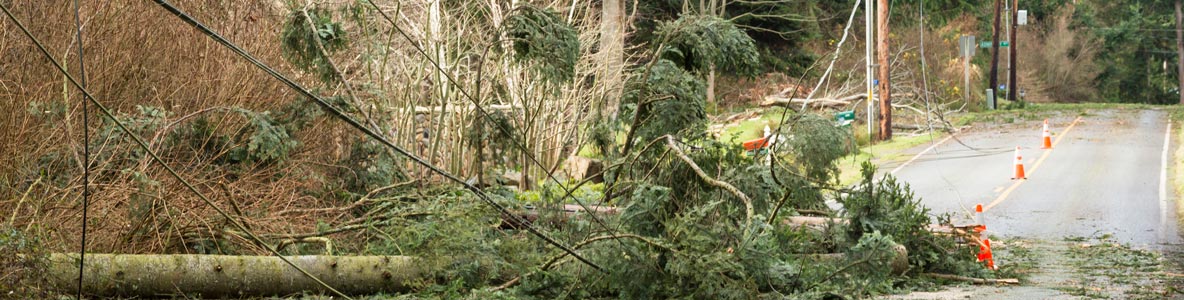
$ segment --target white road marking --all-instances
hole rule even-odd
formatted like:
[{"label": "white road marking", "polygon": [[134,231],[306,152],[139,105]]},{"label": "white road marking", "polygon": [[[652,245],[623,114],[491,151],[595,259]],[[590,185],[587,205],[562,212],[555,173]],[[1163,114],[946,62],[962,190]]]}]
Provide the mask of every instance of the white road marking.
[{"label": "white road marking", "polygon": [[953,138],[953,133],[951,135],[942,140],[935,144],[934,144],[917,154],[909,160],[889,172],[889,174],[895,175],[899,171],[908,165],[915,161],[920,157],[929,152],[933,150],[938,146],[942,144],[952,138]]},{"label": "white road marking", "polygon": [[1165,134],[1161,162],[1160,187],[1159,191],[1160,205],[1160,215],[1161,219],[1160,230],[1160,238],[1165,239],[1164,234],[1166,234],[1168,226],[1168,206],[1167,183],[1167,176],[1169,164],[1170,133],[1171,135],[1172,123],[1170,119],[1169,120]]}]

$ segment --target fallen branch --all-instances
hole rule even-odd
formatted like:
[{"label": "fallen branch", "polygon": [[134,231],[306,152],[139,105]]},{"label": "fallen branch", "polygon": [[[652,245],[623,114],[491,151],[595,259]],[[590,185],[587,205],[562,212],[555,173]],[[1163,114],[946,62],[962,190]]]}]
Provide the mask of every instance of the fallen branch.
[{"label": "fallen branch", "polygon": [[941,279],[958,281],[967,282],[975,284],[1018,284],[1020,283],[1018,279],[1011,278],[1005,279],[989,279],[969,277],[948,274],[930,273],[923,273],[923,275],[935,278]]},{"label": "fallen branch", "polygon": [[726,182],[714,179],[708,175],[690,158],[685,154],[681,148],[676,145],[673,136],[666,135],[667,144],[670,149],[674,151],[676,156],[689,165],[701,179],[708,184],[725,190],[731,193],[744,202],[746,209],[746,219],[744,228],[745,236],[742,240],[747,242],[754,214],[754,207],[750,198],[737,188]]},{"label": "fallen branch", "polygon": [[[794,98],[789,98],[778,95],[774,95],[766,96],[764,101],[759,105],[765,107],[775,106],[798,105],[805,104],[809,107],[818,108],[830,108],[849,105],[856,101],[862,100],[866,98],[866,94],[855,94],[836,98],[816,98],[812,99]],[[904,98],[915,97],[914,93],[902,93],[891,95],[895,98],[899,97]],[[894,103],[893,107],[902,107]]]}]

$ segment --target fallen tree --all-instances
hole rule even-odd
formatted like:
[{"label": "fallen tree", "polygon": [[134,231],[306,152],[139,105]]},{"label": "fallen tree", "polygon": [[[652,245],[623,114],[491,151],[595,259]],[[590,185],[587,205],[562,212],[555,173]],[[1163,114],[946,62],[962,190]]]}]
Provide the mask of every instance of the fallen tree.
[{"label": "fallen tree", "polygon": [[[280,296],[307,293],[326,293],[322,286],[274,256],[182,255],[150,255],[86,254],[83,288],[85,294],[100,297],[120,296],[127,297],[155,297],[180,294],[197,295],[208,298],[272,296]],[[322,281],[345,294],[354,295],[409,291],[413,283],[424,279],[425,271],[419,269],[415,258],[403,256],[289,256],[291,261]],[[65,294],[72,294],[77,288],[79,272],[77,253],[55,253],[48,256],[46,277],[52,289]]]}]

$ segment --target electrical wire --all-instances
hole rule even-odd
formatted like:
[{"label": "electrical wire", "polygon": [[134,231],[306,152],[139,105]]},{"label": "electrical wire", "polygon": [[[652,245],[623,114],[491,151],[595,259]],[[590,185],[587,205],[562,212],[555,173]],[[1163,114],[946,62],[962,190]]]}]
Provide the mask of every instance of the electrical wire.
[{"label": "electrical wire", "polygon": [[[555,177],[553,172],[545,166],[529,151],[524,144],[516,138],[511,129],[506,128],[504,124],[500,123],[487,111],[481,106],[479,101],[464,88],[456,88],[465,99],[472,103],[476,111],[508,137],[514,147],[520,150],[529,161],[547,174],[548,178],[554,182],[565,192],[560,201],[570,199],[586,211],[592,211],[587,205],[580,200],[572,196],[574,191]],[[445,77],[450,84],[460,87],[455,78],[450,74],[429,54],[414,40],[384,11],[372,0],[367,0],[371,5],[393,28],[402,37],[437,70]],[[611,233],[616,234],[616,230],[611,229],[602,219],[595,214],[588,214],[591,219],[601,227]]]},{"label": "electrical wire", "polygon": [[99,101],[71,75],[67,71],[63,65],[55,59],[44,46],[28,29],[20,20],[15,17],[4,3],[0,0],[0,10],[17,25],[24,35],[32,41],[36,47],[69,82],[83,93],[85,99],[96,106],[103,115],[112,120],[117,127],[140,146],[149,156],[155,162],[162,166],[169,174],[180,182],[189,190],[199,197],[204,203],[215,210],[237,228],[247,234],[249,239],[265,248],[284,262],[312,280],[333,293],[346,299],[353,299],[344,294],[325,283],[318,278],[280,254],[274,247],[265,243],[245,226],[223,209],[214,204],[210,199],[196,189],[194,185],[184,178],[170,166],[164,162],[157,153],[150,148],[146,142],[117,119],[111,111]]},{"label": "electrical wire", "polygon": [[[81,238],[77,295],[78,299],[82,299],[85,260],[87,245],[87,228],[89,197],[90,154],[89,135],[89,114],[88,95],[84,94],[82,99],[83,115],[83,124],[82,128],[84,149],[82,198],[83,202]],[[78,45],[78,56],[81,85],[84,90],[87,86],[87,76],[86,76],[83,44],[82,25],[80,14],[80,5],[78,0],[74,0],[74,15],[76,23],[76,37]]]},{"label": "electrical wire", "polygon": [[418,164],[447,179],[461,185],[482,200],[502,213],[502,216],[521,228],[525,228],[532,234],[571,255],[580,261],[599,271],[604,271],[601,267],[579,255],[572,249],[560,243],[539,230],[492,199],[479,188],[434,165],[402,148],[396,145],[381,135],[357,121],[312,92],[273,69],[191,16],[164,0],[152,0],[172,14],[238,55],[307,98],[311,99],[323,109],[351,126]]}]

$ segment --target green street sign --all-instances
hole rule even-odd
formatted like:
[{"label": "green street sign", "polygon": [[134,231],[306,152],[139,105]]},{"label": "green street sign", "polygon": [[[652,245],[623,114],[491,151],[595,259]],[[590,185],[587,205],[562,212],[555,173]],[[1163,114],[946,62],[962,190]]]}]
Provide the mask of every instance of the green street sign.
[{"label": "green street sign", "polygon": [[843,111],[835,114],[835,117],[837,125],[835,126],[846,126],[851,124],[855,119],[855,115],[854,111]]},{"label": "green street sign", "polygon": [[[991,48],[992,44],[990,41],[984,41],[979,43],[980,47],[981,48]],[[1007,41],[1004,41],[1000,42],[1000,47],[1009,47],[1010,43]]]}]

